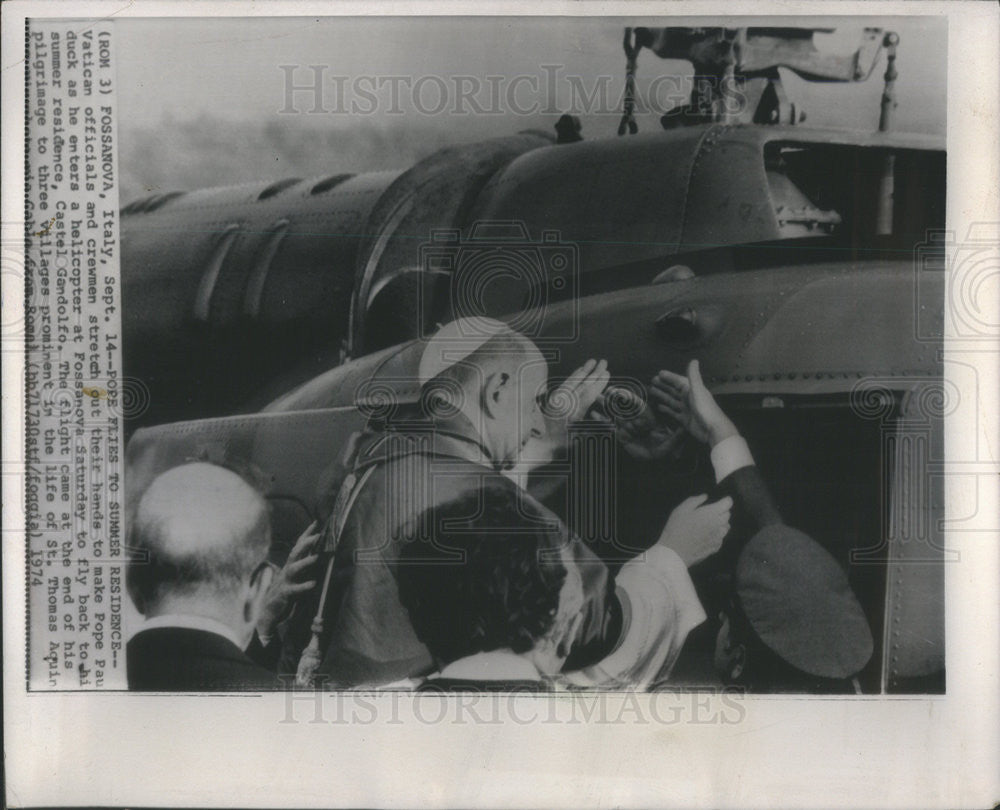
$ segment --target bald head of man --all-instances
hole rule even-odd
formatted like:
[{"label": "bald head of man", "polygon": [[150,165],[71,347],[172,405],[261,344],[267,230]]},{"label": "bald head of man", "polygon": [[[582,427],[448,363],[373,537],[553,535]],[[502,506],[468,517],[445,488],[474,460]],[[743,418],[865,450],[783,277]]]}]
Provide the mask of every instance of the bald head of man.
[{"label": "bald head of man", "polygon": [[128,569],[128,590],[139,611],[148,618],[178,614],[199,616],[219,621],[230,627],[236,635],[249,641],[273,573],[266,561],[271,541],[269,516],[265,499],[237,473],[212,464],[197,462],[176,467],[158,476],[141,497],[130,528],[130,544],[136,553]]},{"label": "bald head of man", "polygon": [[[425,362],[429,354],[436,363],[422,362],[421,375],[426,375],[428,366],[435,374],[423,381],[425,395],[435,408],[445,407],[460,411],[471,421],[494,462],[503,470],[514,467],[528,442],[545,434],[546,425],[542,407],[546,393],[548,370],[544,357],[531,340],[502,324],[498,324],[492,334],[470,344],[468,338],[446,335],[433,338],[425,351]],[[451,329],[449,324],[441,332]]]}]

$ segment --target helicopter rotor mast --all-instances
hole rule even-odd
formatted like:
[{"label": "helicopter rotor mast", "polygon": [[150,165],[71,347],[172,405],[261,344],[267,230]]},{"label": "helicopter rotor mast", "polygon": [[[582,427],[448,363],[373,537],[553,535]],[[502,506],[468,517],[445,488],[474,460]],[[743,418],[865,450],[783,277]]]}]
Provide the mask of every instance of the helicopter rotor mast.
[{"label": "helicopter rotor mast", "polygon": [[786,68],[807,81],[826,82],[859,82],[867,80],[874,71],[881,50],[886,49],[888,61],[879,124],[880,132],[889,130],[892,110],[895,106],[893,87],[896,76],[894,61],[898,35],[878,28],[864,28],[859,46],[850,54],[827,54],[816,47],[813,36],[818,33],[833,33],[832,28],[773,28],[639,27],[625,30],[625,51],[628,62],[624,117],[618,134],[634,133],[634,81],[638,53],[645,47],[661,58],[690,61],[694,68],[694,84],[688,104],[669,111],[660,119],[665,129],[704,123],[735,124],[796,124],[805,120],[805,111],[790,98],[782,82],[779,68]]}]

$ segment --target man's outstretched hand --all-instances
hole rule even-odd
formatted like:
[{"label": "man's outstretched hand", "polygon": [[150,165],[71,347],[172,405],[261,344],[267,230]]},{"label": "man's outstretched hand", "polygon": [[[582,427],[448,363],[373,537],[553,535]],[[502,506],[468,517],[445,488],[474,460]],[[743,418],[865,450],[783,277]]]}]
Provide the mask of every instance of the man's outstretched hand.
[{"label": "man's outstretched hand", "polygon": [[656,402],[656,410],[673,418],[695,438],[713,447],[723,440],[738,433],[735,426],[718,405],[701,378],[698,360],[693,360],[689,363],[687,377],[662,369],[653,379],[650,391],[651,398]]},{"label": "man's outstretched hand", "polygon": [[675,449],[685,432],[713,447],[722,440],[739,432],[717,404],[702,381],[698,361],[691,360],[686,377],[663,369],[652,379],[648,402],[629,389],[609,383],[609,374],[606,361],[588,360],[550,394],[547,408],[548,442],[557,447],[565,443],[567,425],[582,418],[589,412],[595,418],[614,423],[618,440],[631,456],[646,460],[662,459]]},{"label": "man's outstretched hand", "polygon": [[688,568],[717,553],[730,527],[730,518],[733,502],[730,496],[713,503],[706,503],[708,496],[703,494],[688,498],[676,507],[671,514],[659,539],[659,543],[675,551]]},{"label": "man's outstretched hand", "polygon": [[310,577],[314,565],[318,559],[316,548],[321,533],[315,520],[302,533],[291,550],[285,563],[275,576],[268,590],[264,605],[256,625],[258,637],[263,641],[271,638],[277,626],[287,615],[293,602],[316,586],[316,580]]},{"label": "man's outstretched hand", "polygon": [[677,445],[683,436],[683,430],[677,426],[671,426],[664,424],[647,402],[628,389],[611,385],[598,401],[601,406],[601,413],[595,413],[595,418],[614,423],[618,440],[626,451],[635,458],[646,460],[655,460],[667,456]]}]

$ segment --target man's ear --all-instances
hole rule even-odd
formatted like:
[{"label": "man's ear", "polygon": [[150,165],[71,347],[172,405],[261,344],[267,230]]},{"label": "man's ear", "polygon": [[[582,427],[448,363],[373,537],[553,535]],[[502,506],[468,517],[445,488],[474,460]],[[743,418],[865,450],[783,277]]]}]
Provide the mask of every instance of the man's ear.
[{"label": "man's ear", "polygon": [[488,416],[495,418],[504,405],[506,398],[510,395],[511,387],[510,382],[511,378],[509,373],[502,371],[496,371],[487,376],[483,389],[482,411]]},{"label": "man's ear", "polygon": [[742,677],[746,670],[747,662],[747,649],[745,644],[739,643],[733,647],[729,655],[728,662],[728,675],[730,680],[737,683]]}]

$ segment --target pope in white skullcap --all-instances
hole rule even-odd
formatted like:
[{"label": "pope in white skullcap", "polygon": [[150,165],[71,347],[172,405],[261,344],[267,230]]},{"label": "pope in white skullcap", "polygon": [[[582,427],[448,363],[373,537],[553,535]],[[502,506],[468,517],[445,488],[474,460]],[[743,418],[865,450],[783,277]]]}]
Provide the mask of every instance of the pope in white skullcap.
[{"label": "pope in white skullcap", "polygon": [[418,370],[419,385],[424,385],[446,369],[457,364],[474,353],[491,339],[499,335],[511,335],[516,334],[507,324],[491,318],[475,316],[458,319],[443,326],[430,338],[422,354]]}]

